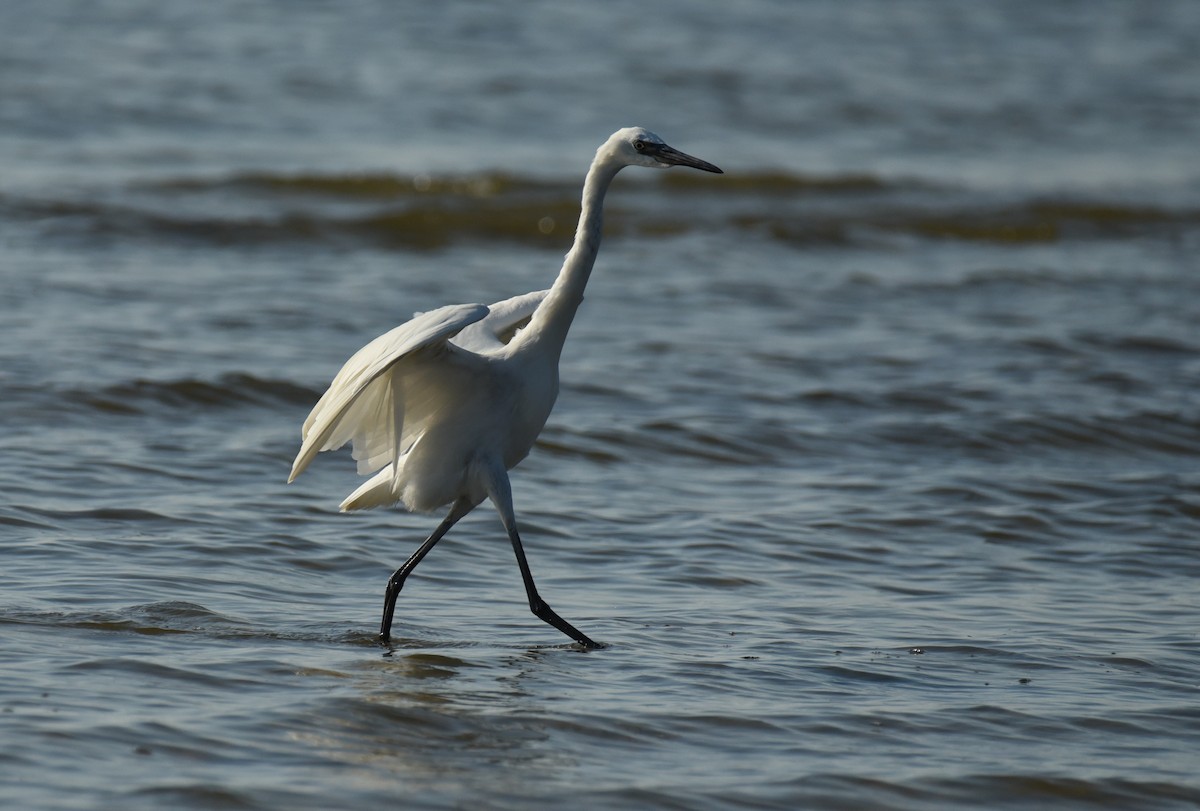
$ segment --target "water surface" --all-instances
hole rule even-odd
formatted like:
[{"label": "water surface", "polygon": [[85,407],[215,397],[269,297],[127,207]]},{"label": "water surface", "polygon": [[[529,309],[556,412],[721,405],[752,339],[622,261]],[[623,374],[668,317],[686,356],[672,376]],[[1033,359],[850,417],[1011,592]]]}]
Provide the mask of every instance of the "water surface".
[{"label": "water surface", "polygon": [[[1200,15],[1192,4],[1020,3],[985,9],[948,3],[780,3],[563,6],[363,3],[9,3],[0,14],[0,425],[0,640],[0,770],[9,802],[23,808],[655,808],[1191,808],[1200,802],[1200,640],[1197,635],[1200,516],[1200,177],[1193,158],[1200,139]],[[607,649],[585,653],[529,614],[509,545],[489,508],[465,519],[419,568],[399,601],[394,651],[372,644],[385,580],[439,519],[391,511],[338,515],[337,503],[358,484],[349,454],[325,455],[293,485],[284,485],[304,416],[346,356],[414,312],[452,302],[493,301],[548,285],[569,245],[585,165],[608,132],[637,123],[727,170],[724,176],[626,171],[610,193],[607,239],[563,359],[563,394],[540,443],[512,477],[523,538],[544,598]]]}]

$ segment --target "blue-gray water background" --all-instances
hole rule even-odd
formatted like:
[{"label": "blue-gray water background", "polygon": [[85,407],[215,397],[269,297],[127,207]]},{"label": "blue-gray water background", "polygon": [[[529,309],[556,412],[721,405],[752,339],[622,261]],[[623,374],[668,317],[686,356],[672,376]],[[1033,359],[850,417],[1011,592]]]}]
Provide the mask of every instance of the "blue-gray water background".
[{"label": "blue-gray water background", "polygon": [[[51,809],[611,808],[724,809],[1193,808],[1200,800],[1200,466],[1200,6],[1192,2],[1015,2],[465,3],[8,0],[0,8],[0,778],[5,807]],[[728,174],[624,172],[609,195],[608,237],[563,359],[563,394],[539,445],[513,476],[531,566],[549,603],[608,649],[585,654],[529,614],[512,553],[490,508],[465,520],[419,569],[400,600],[395,652],[372,645],[385,579],[438,520],[394,511],[340,515],[335,506],[359,482],[348,454],[327,455],[292,486],[284,485],[303,417],[346,356],[415,311],[453,302],[492,301],[549,284],[570,241],[583,172],[596,146],[614,129],[638,123]]]}]

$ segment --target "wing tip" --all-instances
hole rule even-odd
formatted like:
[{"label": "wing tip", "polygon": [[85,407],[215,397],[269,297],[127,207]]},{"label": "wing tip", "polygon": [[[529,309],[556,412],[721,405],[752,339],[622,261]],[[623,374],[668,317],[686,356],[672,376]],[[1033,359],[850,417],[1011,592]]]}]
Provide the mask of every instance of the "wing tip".
[{"label": "wing tip", "polygon": [[291,468],[287,481],[288,484],[292,483],[307,467],[312,459],[313,455],[308,448],[302,448],[295,459]]}]

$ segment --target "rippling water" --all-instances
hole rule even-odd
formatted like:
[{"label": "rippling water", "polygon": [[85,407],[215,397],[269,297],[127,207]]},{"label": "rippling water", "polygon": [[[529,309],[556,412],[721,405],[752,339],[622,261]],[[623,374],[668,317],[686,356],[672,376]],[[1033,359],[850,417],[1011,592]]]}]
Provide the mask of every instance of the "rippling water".
[{"label": "rippling water", "polygon": [[[0,768],[7,801],[21,808],[886,808],[1194,808],[1200,801],[1200,597],[1200,171],[1200,12],[1194,4],[809,3],[528,5],[174,2],[7,3],[0,12],[0,493]],[[492,301],[549,284],[570,241],[586,161],[609,131],[641,123],[728,174],[624,172],[609,196],[608,238],[563,359],[563,395],[537,448],[513,475],[518,514],[543,596],[606,649],[585,654],[529,614],[509,545],[489,509],[464,520],[420,567],[399,602],[394,652],[372,644],[385,580],[438,520],[394,511],[338,515],[336,505],[358,483],[349,454],[327,455],[291,487],[284,484],[303,417],[348,354],[415,311],[457,301]]]}]

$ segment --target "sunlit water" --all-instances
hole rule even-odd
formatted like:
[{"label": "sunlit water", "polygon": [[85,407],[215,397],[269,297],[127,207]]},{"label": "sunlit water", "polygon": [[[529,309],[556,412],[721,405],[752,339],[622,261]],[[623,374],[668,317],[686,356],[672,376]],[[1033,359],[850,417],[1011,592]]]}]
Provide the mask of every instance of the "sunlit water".
[{"label": "sunlit water", "polygon": [[[0,556],[0,766],[6,807],[59,808],[1191,808],[1200,802],[1200,597],[1200,276],[1200,56],[1196,5],[875,3],[593,4],[463,5],[16,2],[0,10]],[[728,174],[624,172],[609,197],[608,237],[563,358],[563,394],[539,445],[512,477],[527,551],[544,598],[606,649],[586,653],[529,614],[511,550],[490,508],[465,519],[419,568],[400,599],[394,651],[373,644],[385,580],[439,519],[391,511],[338,515],[336,504],[358,484],[348,453],[324,455],[296,484],[284,485],[304,416],[348,354],[415,311],[462,300],[488,302],[548,285],[571,238],[582,174],[597,143],[625,124],[643,124]]]}]

